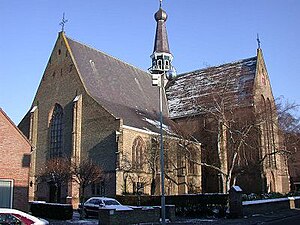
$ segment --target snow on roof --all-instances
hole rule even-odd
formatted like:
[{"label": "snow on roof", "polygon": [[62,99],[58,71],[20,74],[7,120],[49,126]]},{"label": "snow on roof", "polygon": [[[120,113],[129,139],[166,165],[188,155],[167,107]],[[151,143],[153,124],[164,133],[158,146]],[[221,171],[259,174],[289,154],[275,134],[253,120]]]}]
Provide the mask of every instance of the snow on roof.
[{"label": "snow on roof", "polygon": [[179,75],[176,79],[168,83],[166,90],[169,108],[170,117],[175,118],[184,117],[190,115],[194,115],[207,112],[208,111],[213,110],[215,104],[218,98],[223,100],[225,105],[232,107],[239,105],[240,106],[247,106],[253,104],[253,88],[256,71],[257,56],[250,58],[222,65],[194,71]]}]

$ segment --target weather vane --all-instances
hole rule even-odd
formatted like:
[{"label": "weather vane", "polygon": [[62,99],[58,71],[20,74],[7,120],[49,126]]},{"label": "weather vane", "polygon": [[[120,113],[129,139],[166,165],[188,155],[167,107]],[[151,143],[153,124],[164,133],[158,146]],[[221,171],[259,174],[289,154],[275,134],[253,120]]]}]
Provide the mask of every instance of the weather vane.
[{"label": "weather vane", "polygon": [[261,46],[261,42],[259,38],[259,34],[257,32],[257,40],[259,50]]},{"label": "weather vane", "polygon": [[65,19],[65,13],[63,13],[63,17],[61,22],[59,24],[62,28],[62,30],[60,31],[64,32],[64,27],[66,22],[67,24],[68,20]]}]

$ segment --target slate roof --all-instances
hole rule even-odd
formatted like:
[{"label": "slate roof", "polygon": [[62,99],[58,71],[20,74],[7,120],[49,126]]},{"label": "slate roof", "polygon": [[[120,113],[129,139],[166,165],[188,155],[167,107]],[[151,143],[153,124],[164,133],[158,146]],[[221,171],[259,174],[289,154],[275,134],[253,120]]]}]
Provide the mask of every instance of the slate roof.
[{"label": "slate roof", "polygon": [[[155,132],[159,132],[159,128],[157,121],[159,117],[157,112],[159,108],[158,88],[152,86],[151,75],[135,67],[115,58],[95,49],[66,37],[77,65],[84,84],[89,94],[110,113],[117,118],[123,119],[124,125],[132,126],[133,127]],[[167,116],[166,112],[163,113]]]},{"label": "slate roof", "polygon": [[168,101],[169,111],[170,118],[177,118],[189,116],[207,112],[211,110],[214,110],[216,101],[211,100],[215,98],[223,99],[226,107],[247,106],[253,104],[253,88],[256,71],[257,57],[253,57],[247,59],[225,64],[219,66],[211,67],[186,73],[180,75],[174,80],[168,83],[166,92]]}]

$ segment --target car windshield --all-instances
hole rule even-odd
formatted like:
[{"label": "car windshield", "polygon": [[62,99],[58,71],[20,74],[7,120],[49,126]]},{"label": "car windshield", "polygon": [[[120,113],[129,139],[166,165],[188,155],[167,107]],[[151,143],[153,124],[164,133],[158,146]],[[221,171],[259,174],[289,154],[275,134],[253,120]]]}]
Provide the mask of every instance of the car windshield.
[{"label": "car windshield", "polygon": [[120,205],[120,203],[115,200],[104,200],[105,205]]}]

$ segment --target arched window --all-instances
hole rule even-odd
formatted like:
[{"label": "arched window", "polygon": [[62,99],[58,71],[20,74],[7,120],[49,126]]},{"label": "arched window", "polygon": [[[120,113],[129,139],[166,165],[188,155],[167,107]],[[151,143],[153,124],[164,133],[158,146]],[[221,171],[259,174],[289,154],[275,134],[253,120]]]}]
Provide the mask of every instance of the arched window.
[{"label": "arched window", "polygon": [[50,122],[50,158],[60,157],[62,156],[63,144],[63,109],[59,104],[55,104],[55,105]]},{"label": "arched window", "polygon": [[170,69],[169,64],[169,60],[165,60],[165,68],[163,69],[168,70]]},{"label": "arched window", "polygon": [[191,151],[191,156],[190,156],[191,158],[189,160],[189,173],[195,175],[198,173],[197,168],[197,164],[194,162],[197,162],[197,157],[196,159],[197,155],[196,150],[193,148]]},{"label": "arched window", "polygon": [[162,68],[163,64],[163,63],[161,59],[160,58],[157,62],[158,66],[158,70],[159,68],[160,70],[164,68]]},{"label": "arched window", "polygon": [[134,168],[138,169],[142,169],[143,163],[143,155],[145,152],[145,143],[141,137],[140,136],[136,138],[135,139],[132,146],[132,164]]},{"label": "arched window", "polygon": [[274,123],[274,118],[273,114],[274,114],[271,102],[269,98],[267,99],[268,109],[268,118],[269,124],[270,142],[270,152],[273,154],[269,157],[271,158],[271,162],[272,166],[276,166],[276,157],[275,153],[276,149],[275,142]]},{"label": "arched window", "polygon": [[[269,131],[268,126],[267,111],[266,102],[264,96],[261,96],[261,110],[262,128],[262,157],[265,157],[265,155],[269,154]],[[270,166],[269,156],[268,158],[267,156],[267,166]]]},{"label": "arched window", "polygon": [[269,98],[266,99],[262,96],[261,104],[262,108],[262,117],[261,115],[262,121],[262,149],[263,147],[262,157],[266,157],[266,165],[267,167],[271,167],[276,166],[276,158],[275,151],[276,147],[275,144],[274,121],[274,115],[272,106],[271,102]]}]

